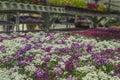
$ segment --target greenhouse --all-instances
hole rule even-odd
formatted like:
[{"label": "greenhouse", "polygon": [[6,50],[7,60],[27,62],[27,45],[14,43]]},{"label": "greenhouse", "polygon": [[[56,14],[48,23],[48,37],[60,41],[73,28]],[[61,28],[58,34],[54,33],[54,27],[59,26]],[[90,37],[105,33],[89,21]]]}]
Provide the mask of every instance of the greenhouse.
[{"label": "greenhouse", "polygon": [[120,0],[0,0],[0,80],[120,80]]}]

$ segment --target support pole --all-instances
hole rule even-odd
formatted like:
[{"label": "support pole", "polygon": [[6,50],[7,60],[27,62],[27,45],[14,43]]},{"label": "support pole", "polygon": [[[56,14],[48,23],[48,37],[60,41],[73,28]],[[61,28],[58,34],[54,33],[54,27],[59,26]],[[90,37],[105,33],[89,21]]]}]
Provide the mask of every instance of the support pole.
[{"label": "support pole", "polygon": [[75,24],[77,21],[78,15],[76,13],[75,18]]},{"label": "support pole", "polygon": [[109,0],[108,9],[109,12],[111,8],[111,4],[112,0]]},{"label": "support pole", "polygon": [[20,13],[18,11],[16,14],[16,31],[19,31],[19,21]]},{"label": "support pole", "polygon": [[76,13],[74,23],[75,28],[76,28],[77,18],[78,20],[78,15]]},{"label": "support pole", "polygon": [[102,17],[98,19],[98,18],[99,17],[95,16],[92,18],[91,19],[93,23],[94,28],[98,27],[98,24],[104,19],[106,18],[104,17]]},{"label": "support pole", "polygon": [[67,15],[66,20],[66,27],[68,30],[69,26],[69,17]]},{"label": "support pole", "polygon": [[[44,13],[43,13],[45,20],[44,18],[45,24],[44,22],[45,26],[45,31],[48,32],[50,27],[50,11],[48,9],[48,12]],[[50,6],[49,1],[50,0],[46,0],[46,4],[48,7],[47,8]]]},{"label": "support pole", "polygon": [[[8,32],[8,25],[3,25],[3,30],[4,32]],[[4,21],[8,21],[8,14],[4,14]]]},{"label": "support pole", "polygon": [[50,23],[50,17],[49,13],[41,13],[44,14],[42,16],[44,20],[43,26],[44,24],[43,28],[47,33],[49,31]]}]

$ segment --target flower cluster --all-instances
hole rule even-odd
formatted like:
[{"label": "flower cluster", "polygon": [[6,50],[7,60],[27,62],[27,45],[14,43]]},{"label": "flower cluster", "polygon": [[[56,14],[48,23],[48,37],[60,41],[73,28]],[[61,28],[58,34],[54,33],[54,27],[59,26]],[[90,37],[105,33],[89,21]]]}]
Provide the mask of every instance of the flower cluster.
[{"label": "flower cluster", "polygon": [[0,35],[0,80],[120,80],[120,59],[119,61],[120,55],[120,42],[117,40],[106,40],[100,41],[102,40],[97,40],[94,38],[88,38],[84,36],[80,35],[70,35],[69,36],[67,32],[56,32],[46,33],[44,32],[34,33],[28,32],[30,33],[18,33],[4,34]]},{"label": "flower cluster", "polygon": [[69,33],[72,34],[79,34],[84,35],[90,37],[97,37],[107,39],[120,39],[120,30],[116,29],[106,28],[97,28],[95,29],[91,29],[83,31],[74,31]]}]

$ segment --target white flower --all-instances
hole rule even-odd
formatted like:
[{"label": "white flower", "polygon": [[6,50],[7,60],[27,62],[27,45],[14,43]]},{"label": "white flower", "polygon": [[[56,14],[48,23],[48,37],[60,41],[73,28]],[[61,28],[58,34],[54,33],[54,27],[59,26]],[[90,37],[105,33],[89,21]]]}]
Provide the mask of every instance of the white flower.
[{"label": "white flower", "polygon": [[65,69],[65,63],[63,62],[58,61],[60,62],[57,63],[61,65],[61,68]]},{"label": "white flower", "polygon": [[112,77],[111,76],[110,80],[120,80],[120,78],[116,76]]},{"label": "white flower", "polygon": [[22,74],[19,74],[18,72],[14,72],[10,75],[11,77],[12,78],[16,80],[24,80],[26,77],[27,79],[26,75]]},{"label": "white flower", "polygon": [[10,72],[4,68],[5,69],[1,69],[0,67],[0,80],[10,80],[10,75],[9,77]]},{"label": "white flower", "polygon": [[31,65],[27,65],[25,68],[25,70],[31,72],[29,73],[34,73],[36,70],[37,69],[34,64],[29,64]]},{"label": "white flower", "polygon": [[69,55],[65,55],[67,56],[62,56],[62,58],[64,61],[68,61],[71,56]]},{"label": "white flower", "polygon": [[120,80],[119,78],[115,76],[113,77],[107,74],[100,70],[94,70],[96,71],[92,71],[86,74],[87,75],[83,77],[82,80]]},{"label": "white flower", "polygon": [[95,66],[85,66],[77,68],[76,69],[76,70],[82,73],[86,73],[91,72],[96,70]]},{"label": "white flower", "polygon": [[85,55],[81,57],[79,57],[79,61],[80,60],[84,61],[89,59],[91,55],[89,54],[87,55]]}]

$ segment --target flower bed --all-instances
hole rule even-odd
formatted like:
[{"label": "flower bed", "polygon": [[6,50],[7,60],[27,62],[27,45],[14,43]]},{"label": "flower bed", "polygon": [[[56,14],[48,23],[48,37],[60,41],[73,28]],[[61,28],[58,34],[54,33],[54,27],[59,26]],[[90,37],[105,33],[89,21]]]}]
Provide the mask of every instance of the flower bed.
[{"label": "flower bed", "polygon": [[113,26],[109,28],[115,29],[119,29],[120,31],[120,26]]},{"label": "flower bed", "polygon": [[98,41],[95,39],[89,39],[89,38],[78,35],[68,35],[68,33],[64,32],[58,32],[60,33],[55,32],[49,33],[40,32],[41,33],[14,33],[7,35],[9,34],[1,34],[0,37],[0,80],[120,80],[120,42],[116,40],[116,41],[112,40],[106,41],[107,40],[102,41]]},{"label": "flower bed", "polygon": [[90,29],[82,31],[77,31],[69,32],[69,34],[79,34],[84,35],[90,37],[97,37],[107,39],[120,39],[120,30],[116,29],[104,28],[98,28],[96,29]]}]

